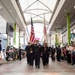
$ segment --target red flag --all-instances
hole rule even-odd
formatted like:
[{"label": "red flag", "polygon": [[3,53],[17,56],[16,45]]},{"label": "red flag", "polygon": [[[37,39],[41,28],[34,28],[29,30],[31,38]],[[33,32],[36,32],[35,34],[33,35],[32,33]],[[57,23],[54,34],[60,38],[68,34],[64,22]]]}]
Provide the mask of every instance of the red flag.
[{"label": "red flag", "polygon": [[31,20],[31,33],[30,38],[30,42],[34,42],[35,41],[35,37],[33,24],[32,17]]}]

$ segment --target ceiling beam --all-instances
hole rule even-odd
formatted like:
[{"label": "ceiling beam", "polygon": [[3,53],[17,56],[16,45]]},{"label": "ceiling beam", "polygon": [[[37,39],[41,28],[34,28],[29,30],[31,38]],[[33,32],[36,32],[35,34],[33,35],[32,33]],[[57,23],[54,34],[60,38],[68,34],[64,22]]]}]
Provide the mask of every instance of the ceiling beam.
[{"label": "ceiling beam", "polygon": [[44,2],[38,1],[45,6],[45,7],[49,9],[50,13],[52,13],[52,11],[48,6],[43,3]]},{"label": "ceiling beam", "polygon": [[25,10],[28,11],[39,10],[50,11],[46,9],[28,9],[30,10]]},{"label": "ceiling beam", "polygon": [[[45,19],[39,15],[43,15],[44,14],[38,14],[38,15],[33,13],[28,12],[30,13],[27,14],[31,14],[36,16],[32,17],[33,18],[37,17],[37,16],[43,19]],[[30,21],[32,19],[27,20]],[[46,22],[48,23],[47,19]]]},{"label": "ceiling beam", "polygon": [[[34,20],[34,23],[40,23],[44,24],[44,21],[42,20]],[[32,23],[29,21],[25,24],[28,25]],[[46,25],[49,25],[48,21],[47,23],[46,21]]]},{"label": "ceiling beam", "polygon": [[37,0],[36,1],[29,5],[23,12],[24,14],[26,10],[31,6],[37,2]]}]

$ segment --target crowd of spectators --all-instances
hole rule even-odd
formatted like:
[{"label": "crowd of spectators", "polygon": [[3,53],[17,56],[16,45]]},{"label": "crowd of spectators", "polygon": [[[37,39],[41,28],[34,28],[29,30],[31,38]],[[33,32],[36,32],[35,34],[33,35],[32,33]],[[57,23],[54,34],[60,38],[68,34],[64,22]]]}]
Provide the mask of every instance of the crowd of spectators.
[{"label": "crowd of spectators", "polygon": [[[19,59],[19,49],[13,47],[12,49],[10,46],[7,46],[6,50],[4,50],[4,53],[6,54],[4,54],[6,61],[16,60]],[[24,58],[25,56],[25,50],[21,49],[20,48],[21,52],[21,57]]]},{"label": "crowd of spectators", "polygon": [[69,46],[63,47],[61,49],[61,58],[62,60],[66,60],[68,64],[71,64],[75,66],[75,43],[73,46]]}]

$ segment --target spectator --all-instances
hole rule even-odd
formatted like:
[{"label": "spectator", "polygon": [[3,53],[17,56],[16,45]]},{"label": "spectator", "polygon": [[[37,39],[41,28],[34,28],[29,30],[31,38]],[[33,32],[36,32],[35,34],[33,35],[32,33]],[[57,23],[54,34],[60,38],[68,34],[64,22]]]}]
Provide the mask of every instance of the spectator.
[{"label": "spectator", "polygon": [[75,45],[73,46],[72,57],[72,65],[74,65],[75,67]]}]

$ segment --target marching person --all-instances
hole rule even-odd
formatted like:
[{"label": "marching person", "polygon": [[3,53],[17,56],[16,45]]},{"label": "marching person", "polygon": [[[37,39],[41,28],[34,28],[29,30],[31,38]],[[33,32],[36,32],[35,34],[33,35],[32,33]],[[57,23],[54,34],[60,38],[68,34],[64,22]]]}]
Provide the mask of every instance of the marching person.
[{"label": "marching person", "polygon": [[30,66],[33,66],[34,54],[34,44],[32,42],[30,47],[29,54],[30,52],[29,57]]},{"label": "marching person", "polygon": [[30,64],[30,42],[28,42],[28,44],[25,49],[26,51],[27,60],[27,64]]},{"label": "marching person", "polygon": [[55,61],[55,48],[52,46],[50,53],[51,51],[51,57],[52,61]]},{"label": "marching person", "polygon": [[44,43],[43,50],[42,54],[43,66],[45,66],[49,64],[49,51],[47,45],[47,43]]},{"label": "marching person", "polygon": [[36,69],[37,67],[40,68],[40,54],[41,56],[40,45],[39,46],[38,41],[36,41],[34,45],[34,57]]}]

